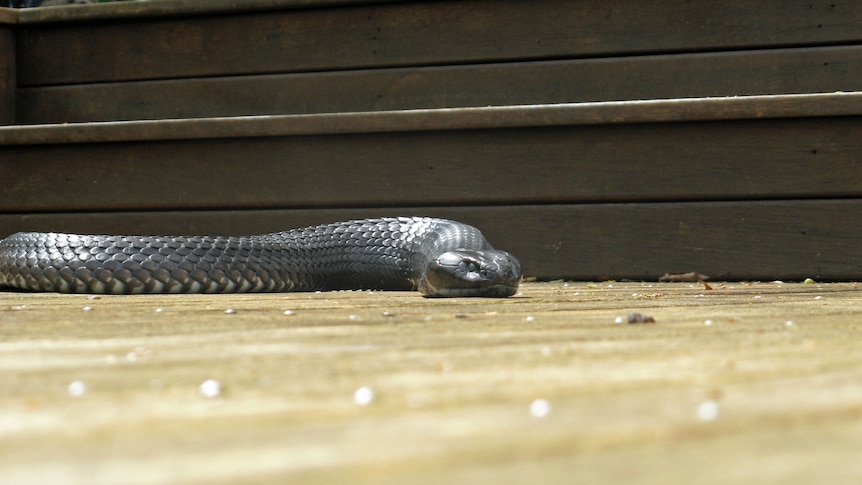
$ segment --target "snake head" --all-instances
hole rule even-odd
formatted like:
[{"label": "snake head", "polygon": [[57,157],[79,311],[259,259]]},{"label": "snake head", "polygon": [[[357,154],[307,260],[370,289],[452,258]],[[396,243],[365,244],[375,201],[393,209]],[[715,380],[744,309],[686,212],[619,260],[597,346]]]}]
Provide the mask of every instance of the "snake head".
[{"label": "snake head", "polygon": [[419,281],[418,290],[426,297],[450,297],[465,296],[488,297],[507,297],[516,293],[522,275],[520,263],[508,252],[496,250],[469,250],[459,249],[440,254],[429,263],[424,277]]}]

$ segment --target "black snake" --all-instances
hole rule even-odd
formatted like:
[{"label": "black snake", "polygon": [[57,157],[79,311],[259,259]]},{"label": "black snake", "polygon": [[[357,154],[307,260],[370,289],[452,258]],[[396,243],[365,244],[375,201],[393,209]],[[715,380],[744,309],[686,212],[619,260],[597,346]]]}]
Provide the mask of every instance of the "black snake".
[{"label": "black snake", "polygon": [[505,297],[515,294],[521,278],[520,263],[507,252],[493,249],[477,228],[445,219],[412,217],[357,220],[260,235],[239,237],[133,236],[102,236],[35,232],[14,234],[0,242],[0,285],[24,290],[72,293],[106,293],[110,294],[280,292],[349,289],[418,290],[425,296],[474,296]]}]

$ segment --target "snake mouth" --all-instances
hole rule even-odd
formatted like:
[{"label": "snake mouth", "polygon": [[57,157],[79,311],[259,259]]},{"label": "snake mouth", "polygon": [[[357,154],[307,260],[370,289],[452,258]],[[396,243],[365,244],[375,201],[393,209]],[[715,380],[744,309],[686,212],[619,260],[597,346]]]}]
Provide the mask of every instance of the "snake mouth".
[{"label": "snake mouth", "polygon": [[418,290],[426,297],[454,297],[458,296],[477,297],[507,297],[516,294],[522,276],[520,264],[512,255],[504,251],[492,250],[469,250],[459,249],[441,254],[432,260],[418,286]]}]

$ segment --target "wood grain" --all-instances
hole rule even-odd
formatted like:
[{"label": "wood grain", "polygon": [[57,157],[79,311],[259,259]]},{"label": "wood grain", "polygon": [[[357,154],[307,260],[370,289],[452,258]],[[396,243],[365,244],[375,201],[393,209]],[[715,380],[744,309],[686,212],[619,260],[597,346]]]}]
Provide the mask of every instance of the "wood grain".
[{"label": "wood grain", "polygon": [[384,4],[350,5],[338,8],[304,9],[181,18],[155,18],[147,22],[109,18],[104,22],[23,24],[19,39],[19,84],[29,86],[232,75],[322,71],[407,66],[420,66],[520,60],[563,59],[640,54],[808,46],[857,42],[862,5],[817,1],[795,2],[760,2],[756,9],[732,0],[652,3],[630,0],[612,3],[594,0],[576,2],[475,0],[452,2],[411,2]]},{"label": "wood grain", "polygon": [[2,56],[0,56],[0,125],[6,125],[11,124],[15,121],[16,90],[17,86],[16,69],[16,60],[15,51],[16,45],[14,33],[11,27],[0,23],[0,52],[2,52]]},{"label": "wood grain", "polygon": [[0,178],[7,181],[0,189],[0,211],[107,210],[332,207],[635,201],[765,199],[770,198],[854,197],[862,193],[859,165],[861,117],[820,118],[689,123],[612,124],[589,126],[551,126],[540,128],[377,133],[312,136],[260,137],[142,142],[1,146]]},{"label": "wood grain", "polygon": [[396,110],[472,106],[511,105],[743,95],[862,91],[862,82],[856,73],[862,70],[862,47],[848,46],[589,59],[364,70],[273,75],[215,77],[142,82],[100,83],[18,89],[16,122],[22,124],[172,118]]},{"label": "wood grain", "polygon": [[[13,483],[115,484],[120,483],[373,483],[378,484],[563,483],[698,483],[702,484],[805,483],[854,484],[862,478],[862,379],[859,374],[862,295],[857,284],[714,284],[711,292],[690,284],[525,284],[519,297],[503,300],[429,300],[412,293],[335,292],[318,294],[101,297],[0,293],[0,437],[0,482]],[[654,316],[655,324],[629,325],[614,321],[636,311]],[[209,378],[221,383],[220,395],[206,399],[198,389]],[[368,406],[356,405],[353,393],[364,385],[376,392]],[[546,416],[532,416],[530,404],[542,398],[550,405]],[[69,385],[78,380],[86,387],[82,395],[69,395]]]}]

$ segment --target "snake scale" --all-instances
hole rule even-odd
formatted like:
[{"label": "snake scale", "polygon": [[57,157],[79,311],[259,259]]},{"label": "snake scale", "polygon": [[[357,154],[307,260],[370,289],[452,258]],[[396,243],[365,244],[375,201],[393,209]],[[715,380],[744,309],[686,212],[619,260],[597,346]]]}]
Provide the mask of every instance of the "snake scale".
[{"label": "snake scale", "polygon": [[111,294],[281,292],[349,289],[418,290],[426,297],[472,296],[505,297],[515,294],[521,278],[520,263],[507,252],[493,249],[478,229],[456,221],[421,217],[402,217],[357,220],[260,235],[237,237],[141,236],[107,236],[30,232],[11,235],[0,242],[0,286],[32,291]]}]

